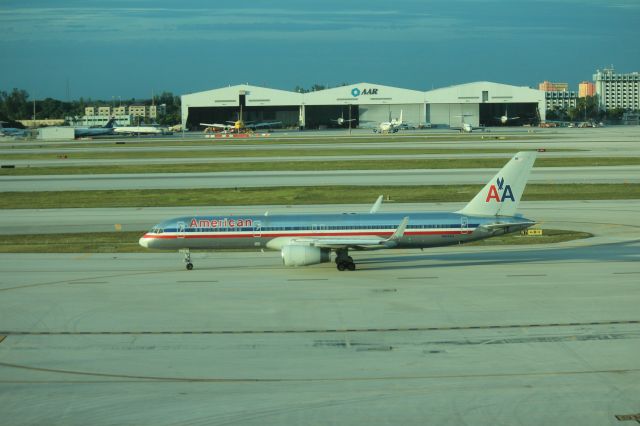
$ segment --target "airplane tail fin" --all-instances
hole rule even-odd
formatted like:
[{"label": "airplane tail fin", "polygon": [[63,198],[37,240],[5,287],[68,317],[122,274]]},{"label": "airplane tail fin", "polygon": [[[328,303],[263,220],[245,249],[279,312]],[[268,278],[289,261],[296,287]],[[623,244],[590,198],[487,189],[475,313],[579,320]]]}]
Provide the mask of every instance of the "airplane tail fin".
[{"label": "airplane tail fin", "polygon": [[113,116],[112,118],[110,118],[108,122],[105,124],[104,128],[113,128],[116,122],[116,120]]},{"label": "airplane tail fin", "polygon": [[494,216],[514,216],[523,193],[531,170],[536,158],[536,152],[524,151],[516,154],[485,186],[459,213],[467,215]]}]

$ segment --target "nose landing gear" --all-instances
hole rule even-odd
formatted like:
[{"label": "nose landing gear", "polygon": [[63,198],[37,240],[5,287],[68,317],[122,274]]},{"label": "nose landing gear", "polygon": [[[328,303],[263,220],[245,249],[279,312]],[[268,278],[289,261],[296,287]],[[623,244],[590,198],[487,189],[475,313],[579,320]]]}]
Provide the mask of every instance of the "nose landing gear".
[{"label": "nose landing gear", "polygon": [[184,259],[185,265],[187,270],[191,270],[193,269],[193,265],[191,262],[190,252],[189,249],[180,250],[180,252],[184,254]]}]

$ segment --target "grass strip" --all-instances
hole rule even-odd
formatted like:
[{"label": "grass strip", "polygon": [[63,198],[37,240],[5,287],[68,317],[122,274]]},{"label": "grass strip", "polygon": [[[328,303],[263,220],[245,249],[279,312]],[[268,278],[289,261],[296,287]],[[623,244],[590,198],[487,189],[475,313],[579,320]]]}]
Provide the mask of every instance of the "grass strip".
[{"label": "grass strip", "polygon": [[[393,201],[402,203],[423,202],[459,202],[468,201],[481,190],[484,184],[478,185],[396,186],[346,186],[239,188],[148,190],[115,190],[81,191],[3,192],[0,208],[5,209],[82,208],[115,207],[203,206],[254,205],[299,205],[322,204],[371,203],[382,193]],[[522,198],[526,201],[640,199],[640,185],[634,184],[528,184]]]},{"label": "grass strip", "polygon": [[[138,241],[143,232],[111,232],[109,233],[85,233],[6,235],[0,239],[0,253],[121,253],[160,252],[160,250],[150,250],[139,246]],[[485,246],[506,245],[539,244],[555,243],[591,237],[589,233],[561,230],[544,230],[542,236],[525,236],[518,234],[496,237],[468,244]]]},{"label": "grass strip", "polygon": [[[172,173],[195,173],[218,172],[247,171],[277,171],[281,170],[294,171],[360,170],[386,170],[472,168],[501,168],[507,161],[503,158],[480,158],[478,159],[440,159],[366,160],[292,161],[274,162],[267,159],[263,162],[204,163],[200,164],[156,164],[122,165],[55,167],[34,167],[0,168],[0,176],[55,175],[108,174]],[[586,157],[584,158],[541,158],[536,161],[536,167],[588,167],[640,165],[640,157]]]}]

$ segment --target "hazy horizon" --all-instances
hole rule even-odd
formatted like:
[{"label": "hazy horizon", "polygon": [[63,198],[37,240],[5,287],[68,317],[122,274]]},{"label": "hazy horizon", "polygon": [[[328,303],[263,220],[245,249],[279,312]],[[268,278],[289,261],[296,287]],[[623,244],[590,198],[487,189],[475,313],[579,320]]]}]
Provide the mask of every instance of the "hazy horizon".
[{"label": "hazy horizon", "polygon": [[62,100],[84,98],[99,100],[150,99],[152,94],[167,91],[177,95],[244,83],[286,90],[320,84],[332,86],[363,81],[417,90],[426,90],[477,81],[491,81],[535,88],[543,80],[567,82],[574,91],[581,80],[591,81],[593,72],[613,64],[618,72],[638,71],[639,48],[637,42],[640,2],[633,0],[587,1],[567,0],[486,0],[423,1],[403,0],[392,4],[376,0],[341,2],[329,0],[320,4],[305,4],[289,0],[247,1],[242,6],[214,8],[209,1],[185,0],[177,4],[166,0],[111,1],[107,4],[93,0],[29,1],[5,0],[0,6],[0,24],[3,28],[0,90],[25,89],[33,100],[50,97]]}]

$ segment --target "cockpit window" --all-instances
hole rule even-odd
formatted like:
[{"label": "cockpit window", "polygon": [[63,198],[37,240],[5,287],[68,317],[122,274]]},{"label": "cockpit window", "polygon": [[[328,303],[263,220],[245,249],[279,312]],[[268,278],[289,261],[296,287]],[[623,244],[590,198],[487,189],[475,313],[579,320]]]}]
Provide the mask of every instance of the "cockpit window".
[{"label": "cockpit window", "polygon": [[158,227],[154,227],[151,231],[151,233],[158,234],[164,233],[163,232],[163,228]]}]

